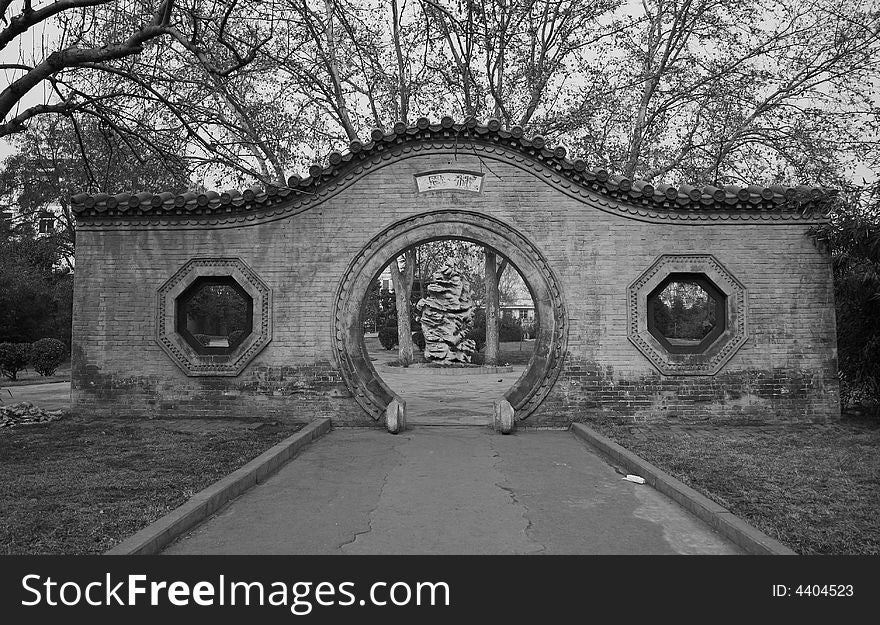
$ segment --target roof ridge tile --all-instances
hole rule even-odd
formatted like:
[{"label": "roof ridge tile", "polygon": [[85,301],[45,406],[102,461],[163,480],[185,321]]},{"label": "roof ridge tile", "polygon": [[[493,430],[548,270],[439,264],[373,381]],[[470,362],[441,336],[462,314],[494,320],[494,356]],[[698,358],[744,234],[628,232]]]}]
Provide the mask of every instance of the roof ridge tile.
[{"label": "roof ridge tile", "polygon": [[521,126],[506,128],[498,118],[487,119],[484,123],[472,116],[459,122],[446,115],[437,122],[420,116],[413,125],[397,121],[390,130],[373,128],[366,142],[356,139],[350,141],[347,152],[331,151],[323,163],[317,162],[309,166],[306,178],[294,173],[286,179],[286,185],[251,186],[241,191],[237,190],[172,193],[167,190],[159,193],[77,194],[70,199],[77,218],[108,212],[172,215],[195,211],[202,214],[214,211],[237,212],[254,210],[317,188],[342,176],[359,163],[389,149],[397,156],[400,152],[398,146],[440,139],[458,142],[490,142],[517,150],[591,192],[665,212],[687,210],[749,211],[762,210],[823,211],[827,209],[826,201],[835,191],[806,185],[788,186],[733,185],[697,187],[683,182],[677,186],[612,174],[602,168],[590,168],[581,158],[569,159],[567,149],[563,145],[552,146],[544,136],[538,134],[528,137]]}]

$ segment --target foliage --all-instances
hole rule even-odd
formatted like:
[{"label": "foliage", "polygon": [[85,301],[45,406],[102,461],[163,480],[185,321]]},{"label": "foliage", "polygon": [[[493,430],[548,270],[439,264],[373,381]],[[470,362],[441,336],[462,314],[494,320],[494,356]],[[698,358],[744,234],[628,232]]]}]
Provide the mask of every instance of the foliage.
[{"label": "foliage", "polygon": [[7,343],[0,343],[0,372],[10,380],[16,380],[18,372],[26,368],[29,360],[30,350],[30,343]]},{"label": "foliage", "polygon": [[71,328],[73,279],[69,270],[60,266],[61,249],[53,237],[37,237],[29,224],[24,223],[9,227],[0,222],[0,314],[0,342],[31,342],[40,338],[56,338],[69,345]]},{"label": "foliage", "polygon": [[[478,307],[475,312],[473,323],[466,337],[475,341],[477,351],[482,351],[486,343],[486,312],[484,308]],[[499,337],[501,341],[511,342],[520,341],[524,338],[523,333],[523,326],[518,320],[502,318],[499,325]]]},{"label": "foliage", "polygon": [[380,343],[384,349],[389,350],[393,349],[394,347],[398,345],[398,333],[396,317],[392,325],[386,325],[381,327],[378,332],[378,336]]},{"label": "foliage", "polygon": [[[251,0],[183,3],[167,0],[157,3],[139,1],[91,0],[87,2],[55,3],[45,10],[32,10],[29,3],[4,3],[3,17],[7,27],[0,32],[0,48],[10,43],[21,46],[20,62],[4,66],[10,83],[0,94],[0,137],[21,133],[37,120],[48,117],[64,117],[77,127],[87,125],[90,120],[100,125],[103,135],[117,138],[135,155],[162,160],[185,159],[193,166],[221,164],[233,171],[266,181],[280,182],[284,175],[276,165],[283,148],[272,144],[273,122],[283,128],[291,119],[277,105],[278,95],[259,88],[267,73],[274,73],[278,65],[271,62],[265,45],[277,35],[278,43],[289,41],[279,30],[275,7]],[[23,94],[43,91],[43,101],[22,101]]]},{"label": "foliage", "polygon": [[[377,127],[388,132],[396,121],[411,124],[416,116],[493,118],[568,145],[570,153],[612,173],[658,181],[703,184],[799,182],[829,186],[837,181],[847,161],[877,159],[876,101],[871,93],[880,72],[877,3],[863,0],[764,0],[760,2],[703,0],[596,1],[488,0],[349,0],[261,3],[254,0],[155,3],[96,0],[60,5],[47,14],[16,2],[4,7],[0,46],[19,44],[20,61],[3,66],[11,83],[0,94],[0,137],[20,134],[47,118],[63,119],[88,152],[105,139],[121,152],[176,167],[175,158],[196,178],[213,178],[221,183],[283,183],[288,175]],[[56,37],[35,37],[52,19],[60,28]],[[22,95],[39,93],[41,85],[45,100],[31,105]]]},{"label": "foliage", "polygon": [[418,347],[419,350],[424,351],[426,346],[426,341],[423,333],[420,329],[412,333],[412,335],[414,344]]},{"label": "foliage", "polygon": [[362,309],[364,330],[369,332],[376,331],[379,326],[381,289],[378,278],[372,282],[369,287],[363,303]]},{"label": "foliage", "polygon": [[[140,154],[96,120],[87,118],[75,124],[68,118],[34,119],[27,130],[15,136],[14,144],[18,151],[6,158],[0,171],[0,196],[8,205],[16,207],[15,221],[36,230],[41,218],[50,214],[54,219],[51,234],[47,239],[58,246],[58,256],[72,268],[76,236],[70,197],[82,192],[115,194],[124,192],[135,193],[148,189],[159,189],[177,193],[191,186],[187,174],[187,167],[181,158],[170,155],[162,159],[151,153]],[[182,142],[178,147],[183,152],[186,148]]]},{"label": "foliage", "polygon": [[486,312],[484,308],[478,307],[475,311],[474,317],[472,325],[467,334],[466,338],[474,341],[476,345],[476,351],[479,352],[484,348],[486,341]]},{"label": "foliage", "polygon": [[250,302],[231,286],[222,284],[218,285],[207,285],[200,287],[193,297],[186,302],[187,326],[191,333],[228,337],[231,345],[233,341],[233,335],[239,338],[247,328],[247,319]]},{"label": "foliage", "polygon": [[880,407],[880,184],[873,187],[856,188],[842,195],[831,216],[829,223],[814,227],[810,232],[816,241],[830,249],[832,256],[836,307],[838,362],[843,404],[872,404]]},{"label": "foliage", "polygon": [[60,340],[49,338],[44,338],[36,341],[31,345],[30,358],[30,362],[36,372],[43,376],[51,376],[66,357],[66,350],[64,345]]},{"label": "foliage", "polygon": [[523,328],[517,320],[502,318],[499,329],[499,337],[501,341],[521,341],[523,338]]},{"label": "foliage", "polygon": [[655,330],[667,338],[694,340],[701,339],[711,331],[715,324],[716,303],[698,284],[685,281],[677,281],[670,284],[660,293],[648,299],[648,305]]},{"label": "foliage", "polygon": [[500,304],[514,304],[521,301],[531,301],[531,294],[522,277],[518,270],[513,265],[508,264],[498,281],[499,297]]},{"label": "foliage", "polygon": [[377,329],[389,325],[396,324],[396,305],[394,293],[388,289],[380,289],[378,297]]},{"label": "foliage", "polygon": [[446,263],[452,264],[461,275],[463,279],[469,283],[471,288],[471,296],[474,301],[481,301],[484,295],[483,286],[483,263],[484,247],[476,243],[459,239],[443,239],[424,243],[416,247],[416,276],[418,288],[425,287],[431,282],[433,274]]}]

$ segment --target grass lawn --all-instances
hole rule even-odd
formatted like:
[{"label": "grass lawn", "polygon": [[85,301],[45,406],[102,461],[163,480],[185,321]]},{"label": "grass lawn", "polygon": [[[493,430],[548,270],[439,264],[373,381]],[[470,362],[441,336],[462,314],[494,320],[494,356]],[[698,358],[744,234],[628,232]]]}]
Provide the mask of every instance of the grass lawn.
[{"label": "grass lawn", "polygon": [[[505,342],[499,343],[499,362],[511,365],[527,364],[533,353],[535,344],[534,339],[521,341]],[[480,354],[484,354],[485,346]]]},{"label": "grass lawn", "polygon": [[0,491],[0,542],[3,554],[100,554],[186,501],[190,496],[243,465],[299,429],[305,424],[274,425],[253,420],[93,420],[72,416],[53,423],[0,429],[0,467],[3,473],[3,487]]},{"label": "grass lawn", "polygon": [[[534,339],[521,341],[507,342],[499,342],[499,358],[500,364],[515,365],[522,365],[527,364],[533,354],[535,343]],[[388,360],[396,360],[397,346],[390,350],[383,350],[377,338],[367,337],[365,342],[368,352],[375,361],[377,355],[386,352],[392,355]],[[472,364],[483,364],[485,347],[481,351],[474,353]],[[427,362],[423,354],[416,345],[414,357],[414,362]]]},{"label": "grass lawn", "polygon": [[16,380],[11,380],[4,376],[0,376],[0,389],[7,387],[12,387],[24,385],[51,383],[71,380],[71,363],[69,359],[60,365],[53,375],[49,376],[42,376],[34,370],[30,368],[17,372]]},{"label": "grass lawn", "polygon": [[767,534],[803,555],[824,554],[831,555],[880,555],[880,420],[861,417],[846,417],[838,423],[769,426],[729,425],[694,426],[674,425],[616,424],[609,421],[587,422],[589,426],[700,492]]}]

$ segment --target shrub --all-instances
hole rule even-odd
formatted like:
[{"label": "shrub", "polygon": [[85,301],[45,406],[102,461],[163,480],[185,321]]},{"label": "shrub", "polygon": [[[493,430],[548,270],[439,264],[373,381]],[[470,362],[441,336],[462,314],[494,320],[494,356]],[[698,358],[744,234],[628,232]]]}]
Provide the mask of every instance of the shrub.
[{"label": "shrub", "polygon": [[475,327],[471,328],[466,337],[474,341],[476,346],[476,351],[482,351],[485,346],[486,340],[486,334],[485,325],[480,327]]},{"label": "shrub", "polygon": [[30,362],[38,373],[43,376],[48,376],[52,375],[63,361],[66,355],[65,345],[60,341],[52,338],[43,338],[33,343],[30,352]]},{"label": "shrub", "polygon": [[512,320],[502,319],[499,329],[499,341],[521,341],[523,337],[523,332],[522,328],[517,321]]},{"label": "shrub", "polygon": [[23,370],[27,366],[30,352],[30,343],[0,343],[0,372],[5,376],[11,380],[17,380],[17,372]]},{"label": "shrub", "polygon": [[387,325],[379,329],[378,337],[381,344],[386,350],[390,350],[397,346],[399,339],[396,325],[392,326]]},{"label": "shrub", "polygon": [[412,333],[413,343],[417,346],[419,350],[424,351],[426,346],[426,341],[423,332],[420,330]]},{"label": "shrub", "polygon": [[486,319],[485,310],[482,308],[478,308],[475,313],[472,324],[465,337],[475,341],[477,352],[481,351],[485,345],[486,337]]}]

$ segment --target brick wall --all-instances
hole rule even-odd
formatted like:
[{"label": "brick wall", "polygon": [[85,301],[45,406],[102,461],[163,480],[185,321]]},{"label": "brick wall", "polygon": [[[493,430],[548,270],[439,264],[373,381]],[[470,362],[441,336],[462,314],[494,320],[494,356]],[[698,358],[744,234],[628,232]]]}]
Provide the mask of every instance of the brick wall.
[{"label": "brick wall", "polygon": [[[568,349],[563,370],[547,399],[522,425],[540,427],[605,416],[633,420],[827,419],[839,416],[834,313],[830,258],[813,245],[804,222],[720,221],[695,225],[660,223],[609,213],[511,162],[470,155],[420,154],[392,161],[351,182],[342,191],[296,215],[240,227],[93,226],[83,221],[78,234],[73,337],[73,408],[95,414],[140,417],[172,413],[211,416],[257,414],[300,420],[330,415],[338,425],[378,425],[354,401],[339,372],[332,345],[334,297],[351,259],[391,223],[427,211],[455,208],[492,215],[520,232],[540,250],[562,287],[568,321]],[[747,288],[749,339],[715,376],[662,376],[627,338],[627,287],[662,254],[711,254]],[[192,257],[240,257],[272,289],[274,330],[270,344],[236,377],[187,377],[156,343],[156,291]],[[487,172],[482,194],[448,191],[417,194],[412,175],[448,166]]]}]

